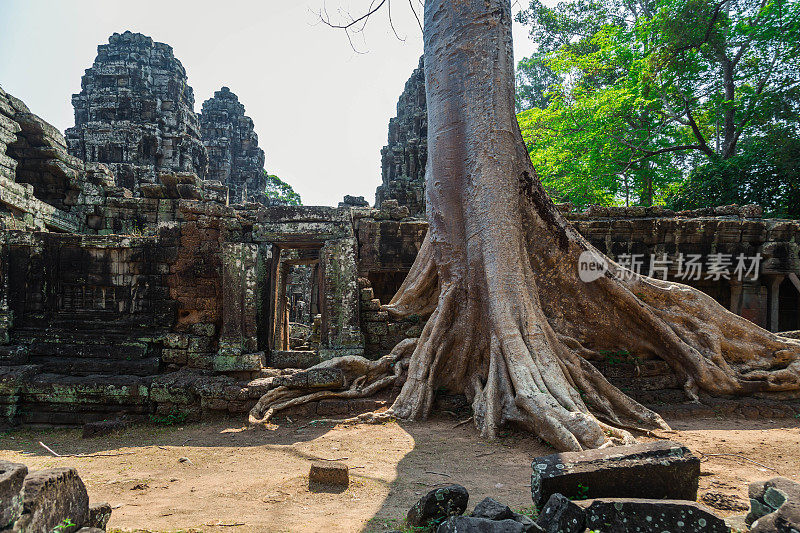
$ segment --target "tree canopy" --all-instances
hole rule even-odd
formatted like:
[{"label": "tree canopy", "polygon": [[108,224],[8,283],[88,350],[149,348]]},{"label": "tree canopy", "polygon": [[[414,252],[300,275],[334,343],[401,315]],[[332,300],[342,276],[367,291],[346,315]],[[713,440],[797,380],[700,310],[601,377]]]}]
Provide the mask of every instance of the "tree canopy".
[{"label": "tree canopy", "polygon": [[[517,19],[530,26],[530,37],[539,44],[536,53],[518,63],[517,116],[532,160],[549,192],[555,197],[575,203],[699,206],[705,202],[761,202],[768,198],[758,181],[769,180],[769,191],[795,191],[799,184],[791,163],[800,129],[800,3],[789,0],[574,0],[547,7],[539,0],[533,0]],[[771,204],[769,213],[792,215],[791,209]],[[735,182],[739,186],[723,190],[714,188]]]},{"label": "tree canopy", "polygon": [[264,170],[267,181],[266,192],[266,196],[279,204],[288,205],[294,205],[298,206],[302,204],[301,198],[299,194],[295,192],[292,186],[280,179],[278,176],[269,174]]}]

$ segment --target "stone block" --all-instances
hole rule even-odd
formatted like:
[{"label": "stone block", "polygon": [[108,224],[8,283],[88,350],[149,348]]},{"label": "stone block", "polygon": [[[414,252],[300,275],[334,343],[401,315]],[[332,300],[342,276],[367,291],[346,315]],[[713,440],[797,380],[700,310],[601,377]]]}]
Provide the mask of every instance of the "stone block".
[{"label": "stone block", "polygon": [[746,517],[746,523],[751,525],[751,531],[758,532],[776,531],[789,532],[793,529],[800,531],[800,484],[783,477],[778,477],[765,481],[749,483],[750,511]]},{"label": "stone block", "polygon": [[349,470],[346,464],[338,462],[315,461],[311,466],[309,474],[309,482],[322,485],[337,486],[349,486]]},{"label": "stone block", "polygon": [[23,507],[23,497],[21,493],[24,481],[28,471],[26,465],[0,460],[0,529],[4,529],[18,519],[22,513]]},{"label": "stone block", "polygon": [[507,506],[491,498],[486,498],[476,505],[471,515],[472,517],[483,518],[491,520],[503,520],[513,518],[514,514],[512,510]]},{"label": "stone block", "polygon": [[441,523],[436,530],[436,533],[524,533],[528,531],[538,531],[538,529],[527,529],[520,523],[511,519],[497,520],[497,521],[484,518],[457,516],[452,516]]},{"label": "stone block", "polygon": [[608,498],[590,501],[586,513],[586,528],[607,533],[659,532],[682,533],[730,533],[730,529],[723,520],[712,513],[708,508],[694,501],[670,500]]},{"label": "stone block", "polygon": [[[176,333],[166,333],[163,337],[164,346],[168,348],[177,349],[186,349],[188,346],[188,336],[184,334]],[[190,328],[191,331],[193,327],[198,325],[197,323]]]},{"label": "stone block", "polygon": [[552,494],[559,493],[569,497],[581,496],[586,498],[609,497],[639,497],[696,500],[699,482],[700,460],[687,448],[678,443],[670,441],[655,442],[577,452],[568,452],[536,458],[532,464],[531,486],[533,502],[539,506],[543,505]]},{"label": "stone block", "polygon": [[270,367],[282,369],[295,368],[308,368],[317,364],[321,361],[320,355],[316,352],[312,351],[297,351],[299,350],[287,351],[275,350],[271,351],[268,363]]},{"label": "stone block", "polygon": [[451,516],[461,515],[466,509],[469,498],[468,491],[462,485],[454,484],[432,490],[420,499],[409,511],[406,518],[407,524],[412,527],[427,527],[432,523],[438,523]]},{"label": "stone block", "polygon": [[36,471],[25,477],[24,488],[23,512],[15,527],[21,531],[40,532],[51,532],[68,518],[75,526],[59,529],[60,533],[73,533],[89,521],[89,500],[85,485],[74,468],[55,468]]},{"label": "stone block", "polygon": [[169,349],[165,348],[162,351],[161,359],[163,363],[183,365],[187,363],[187,349]]},{"label": "stone block", "polygon": [[582,533],[585,529],[585,524],[586,518],[584,509],[580,507],[561,494],[556,493],[550,496],[550,497],[540,513],[536,523],[545,533]]},{"label": "stone block", "polygon": [[275,386],[285,386],[291,388],[312,388],[339,389],[344,386],[344,374],[342,370],[337,368],[313,368],[308,370],[295,373],[289,376],[282,376],[274,378],[273,382]]},{"label": "stone block", "polygon": [[263,364],[264,352],[254,352],[256,353],[241,354],[235,355],[217,354],[213,360],[213,369],[220,372],[234,372],[243,371],[247,372],[260,370]]},{"label": "stone block", "polygon": [[107,524],[110,519],[112,512],[111,504],[103,502],[104,503],[94,504],[89,506],[89,517],[86,526],[89,528],[95,528],[105,532]]}]

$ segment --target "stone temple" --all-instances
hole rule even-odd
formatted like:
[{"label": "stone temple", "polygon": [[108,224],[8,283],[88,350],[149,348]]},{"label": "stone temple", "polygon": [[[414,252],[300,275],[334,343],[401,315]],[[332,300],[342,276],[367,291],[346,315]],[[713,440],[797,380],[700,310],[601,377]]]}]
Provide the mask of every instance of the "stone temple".
[{"label": "stone temple", "polygon": [[160,172],[190,172],[204,178],[208,162],[207,153],[203,148],[198,120],[193,110],[194,98],[192,89],[187,82],[186,71],[169,46],[137,33],[112,34],[108,44],[98,46],[98,53],[93,65],[84,73],[80,93],[72,97],[75,114],[75,126],[66,131],[69,154],[87,161],[103,163],[113,172],[118,185],[138,194],[142,186],[157,184]]},{"label": "stone temple", "polygon": [[[233,94],[223,89],[204,105],[199,121],[183,68],[167,46],[128,32],[113,35],[83,79],[82,92],[74,97],[77,124],[63,135],[15,97],[0,90],[0,421],[6,424],[78,424],[121,416],[133,420],[178,414],[192,420],[223,413],[243,418],[274,379],[335,356],[351,354],[379,357],[405,337],[418,336],[424,323],[420,316],[394,322],[383,309],[412,265],[427,230],[421,191],[425,159],[424,81],[416,70],[401,98],[383,157],[383,180],[375,209],[349,196],[339,207],[285,206],[259,201],[257,176],[264,163],[251,123]],[[800,221],[763,219],[759,206],[728,206],[681,213],[659,208],[592,208],[579,212],[562,205],[566,217],[600,250],[618,259],[640,255],[644,274],[658,257],[674,259],[660,273],[682,281],[680,256],[760,256],[759,268],[740,281],[731,275],[686,280],[737,313],[773,331],[799,330]],[[680,408],[755,412],[756,416],[795,416],[800,406],[792,401],[703,399],[704,405],[675,406],[687,399],[682,380],[663,360],[592,360],[611,381],[657,411]],[[383,400],[325,400],[308,405],[309,414],[339,415],[373,409]]]},{"label": "stone temple", "polygon": [[202,112],[199,116],[202,140],[208,152],[209,162],[207,173],[207,179],[219,181],[228,186],[231,203],[256,202],[263,203],[268,202],[265,193],[267,185],[264,169],[265,156],[263,151],[259,146],[252,119],[244,114],[245,109],[236,96],[228,87],[223,87],[202,104]]},{"label": "stone temple", "polygon": [[427,159],[427,111],[424,72],[424,58],[420,58],[419,66],[411,75],[397,104],[397,116],[389,121],[388,144],[381,151],[382,181],[376,192],[376,207],[380,207],[384,200],[395,200],[401,205],[408,207],[411,215],[425,217],[425,199],[424,194],[425,170]]}]

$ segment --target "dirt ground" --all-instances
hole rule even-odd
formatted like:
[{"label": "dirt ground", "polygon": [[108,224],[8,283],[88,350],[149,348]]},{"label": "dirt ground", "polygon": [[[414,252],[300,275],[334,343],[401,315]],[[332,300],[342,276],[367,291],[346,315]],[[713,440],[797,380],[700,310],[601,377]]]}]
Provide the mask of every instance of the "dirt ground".
[{"label": "dirt ground", "polygon": [[[553,450],[522,433],[509,432],[493,443],[480,438],[470,424],[455,427],[455,419],[444,416],[424,422],[340,427],[302,427],[307,421],[279,419],[280,425],[271,430],[236,427],[236,419],[172,427],[136,426],[109,437],[82,440],[79,429],[18,430],[0,436],[0,458],[27,464],[32,469],[66,466],[76,467],[87,485],[92,502],[109,501],[114,508],[109,531],[206,532],[371,532],[399,528],[407,510],[420,496],[438,484],[458,482],[469,489],[471,506],[490,495],[518,510],[530,507],[530,461]],[[761,420],[715,419],[669,420],[675,432],[663,435],[704,454],[736,454],[740,456],[711,456],[702,465],[700,499],[716,508],[720,515],[740,514],[747,509],[747,482],[777,476],[770,468],[793,480],[800,474],[800,419]],[[341,459],[351,467],[351,486],[340,493],[310,491],[307,476],[311,460]],[[99,457],[54,457],[38,444],[40,440],[60,454],[113,454]]]}]

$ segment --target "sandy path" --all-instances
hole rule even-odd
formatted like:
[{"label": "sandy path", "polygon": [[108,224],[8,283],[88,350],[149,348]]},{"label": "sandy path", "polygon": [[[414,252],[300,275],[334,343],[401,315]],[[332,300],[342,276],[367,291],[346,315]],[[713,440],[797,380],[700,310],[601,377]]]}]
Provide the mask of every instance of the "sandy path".
[{"label": "sandy path", "polygon": [[[110,437],[82,441],[78,430],[53,429],[16,431],[0,436],[0,458],[26,463],[32,469],[60,466],[77,466],[93,501],[105,500],[116,506],[109,526],[124,531],[171,531],[238,532],[284,531],[333,532],[380,531],[397,526],[415,500],[437,483],[456,482],[469,488],[471,505],[490,495],[516,509],[531,506],[528,484],[531,458],[552,452],[547,447],[523,434],[510,432],[494,443],[481,440],[470,425],[454,428],[454,420],[445,417],[425,422],[332,428],[299,428],[301,421],[285,422],[275,430],[245,430],[231,426],[231,420],[169,428],[138,426]],[[720,419],[671,420],[676,433],[669,436],[700,452],[741,454],[780,471],[782,475],[796,480],[800,471],[800,420],[761,421]],[[738,514],[736,506],[747,507],[746,482],[774,476],[769,470],[735,458],[713,457],[703,464],[700,495],[711,492],[726,510],[719,511],[721,515]],[[351,486],[342,493],[311,493],[306,478],[310,461],[316,458],[343,459],[351,468]],[[90,458],[52,457],[37,444],[41,440],[60,453],[106,452],[126,455]]]}]

